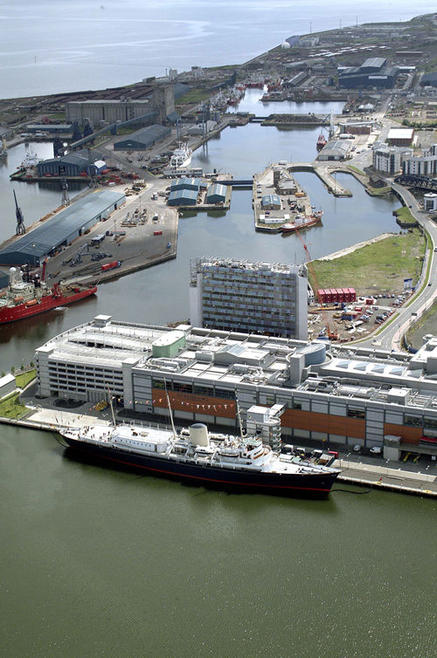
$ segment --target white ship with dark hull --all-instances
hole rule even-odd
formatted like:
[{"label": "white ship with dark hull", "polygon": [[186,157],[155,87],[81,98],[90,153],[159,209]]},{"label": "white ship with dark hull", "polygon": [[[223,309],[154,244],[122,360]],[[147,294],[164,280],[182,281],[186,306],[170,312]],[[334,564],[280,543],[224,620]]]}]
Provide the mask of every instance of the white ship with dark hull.
[{"label": "white ship with dark hull", "polygon": [[82,428],[66,428],[59,432],[70,447],[100,461],[107,461],[149,472],[155,475],[173,478],[203,485],[250,491],[275,492],[283,495],[326,496],[341,471],[302,459],[292,454],[284,454],[275,452],[256,437],[238,437],[220,434],[209,434],[207,427],[199,422],[180,432],[149,427],[126,425],[111,426],[99,425]]},{"label": "white ship with dark hull", "polygon": [[169,162],[171,168],[183,168],[188,167],[191,163],[192,155],[192,151],[187,144],[183,144],[176,149],[173,153],[170,159],[170,164]]}]

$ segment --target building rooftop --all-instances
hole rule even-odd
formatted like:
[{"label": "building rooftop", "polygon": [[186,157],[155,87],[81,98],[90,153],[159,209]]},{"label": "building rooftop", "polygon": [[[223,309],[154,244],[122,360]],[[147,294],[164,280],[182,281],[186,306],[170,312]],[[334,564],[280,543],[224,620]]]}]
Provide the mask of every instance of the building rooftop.
[{"label": "building rooftop", "polygon": [[387,139],[412,139],[414,134],[414,128],[390,128],[388,134]]},{"label": "building rooftop", "polygon": [[[335,346],[323,341],[310,342],[180,326],[176,329],[119,322],[101,316],[89,323],[67,331],[49,341],[38,350],[49,354],[49,359],[112,368],[127,363],[131,364],[136,372],[147,371],[153,373],[153,377],[178,376],[216,386],[241,384],[288,389],[351,398],[358,401],[364,399],[428,409],[437,410],[437,337],[427,336],[423,347],[414,355],[394,353],[379,349]],[[174,343],[175,339],[184,336],[186,340],[180,342],[177,355],[171,358],[153,356],[153,345]],[[291,372],[296,359],[303,368],[301,375],[294,381]]]},{"label": "building rooftop", "polygon": [[20,253],[24,255],[41,258],[60,245],[73,233],[80,230],[83,225],[106,210],[112,205],[123,201],[125,197],[123,193],[106,190],[100,190],[89,194],[75,202],[43,223],[33,230],[15,240],[6,247],[0,251],[0,263],[2,258],[13,253]]},{"label": "building rooftop", "polygon": [[218,271],[220,270],[224,271],[228,270],[239,271],[243,270],[256,272],[293,274],[302,272],[302,266],[279,263],[257,262],[228,258],[205,258],[193,259],[192,266],[206,268],[211,268]]}]

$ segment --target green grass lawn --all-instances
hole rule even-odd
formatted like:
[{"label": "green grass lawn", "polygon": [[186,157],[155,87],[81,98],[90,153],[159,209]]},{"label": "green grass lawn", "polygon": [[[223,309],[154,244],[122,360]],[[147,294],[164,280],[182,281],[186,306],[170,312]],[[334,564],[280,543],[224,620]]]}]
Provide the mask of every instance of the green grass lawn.
[{"label": "green grass lawn", "polygon": [[354,287],[359,294],[369,294],[386,291],[403,291],[403,279],[412,277],[414,286],[417,281],[422,268],[422,262],[425,252],[425,239],[419,230],[413,230],[403,235],[394,235],[375,243],[366,246],[344,256],[331,261],[313,261],[312,266],[319,285],[315,284],[313,273],[309,272],[310,283],[314,289],[321,288]]},{"label": "green grass lawn", "polygon": [[410,209],[405,206],[402,206],[402,207],[394,211],[396,215],[403,223],[407,223],[413,225],[415,225],[417,222],[410,210]]},{"label": "green grass lawn", "polygon": [[16,391],[4,399],[0,401],[0,416],[13,419],[18,419],[24,416],[28,412],[27,408],[19,402],[19,395]]},{"label": "green grass lawn", "polygon": [[35,379],[36,375],[36,369],[33,369],[26,372],[20,374],[15,377],[17,387],[21,388],[22,389],[33,380]]},{"label": "green grass lawn", "polygon": [[210,97],[212,91],[203,89],[193,89],[177,99],[176,104],[179,105],[184,105],[198,103]]},{"label": "green grass lawn", "polygon": [[437,334],[437,301],[435,301],[430,309],[423,314],[410,328],[407,332],[407,341],[417,349],[419,349],[423,343],[422,339],[424,335],[430,333]]}]

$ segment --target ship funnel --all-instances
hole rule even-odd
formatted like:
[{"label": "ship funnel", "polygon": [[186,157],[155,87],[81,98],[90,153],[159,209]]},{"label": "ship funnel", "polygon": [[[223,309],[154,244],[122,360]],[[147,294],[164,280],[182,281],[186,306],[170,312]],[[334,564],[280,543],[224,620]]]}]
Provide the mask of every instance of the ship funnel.
[{"label": "ship funnel", "polygon": [[191,444],[204,447],[209,447],[209,440],[208,429],[206,425],[202,423],[194,423],[189,427],[190,433],[190,440]]}]

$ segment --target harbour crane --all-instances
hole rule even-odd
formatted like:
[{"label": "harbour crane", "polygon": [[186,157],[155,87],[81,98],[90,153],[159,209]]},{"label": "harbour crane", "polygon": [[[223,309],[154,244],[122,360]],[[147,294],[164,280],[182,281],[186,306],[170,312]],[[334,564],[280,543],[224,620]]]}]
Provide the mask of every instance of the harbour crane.
[{"label": "harbour crane", "polygon": [[16,230],[16,235],[24,235],[26,231],[24,223],[24,219],[22,211],[18,204],[16,195],[15,190],[13,192],[14,196],[16,211],[16,217],[17,221]]},{"label": "harbour crane", "polygon": [[[299,230],[296,228],[296,232],[303,246],[305,254],[306,263],[308,270],[309,270],[316,288],[315,294],[317,298],[317,291],[319,290],[319,286],[316,273],[313,265],[310,253],[308,247],[303,238]],[[326,333],[327,337],[331,340],[338,340],[338,335],[331,327],[328,315],[321,305],[321,313],[326,329]]]}]

